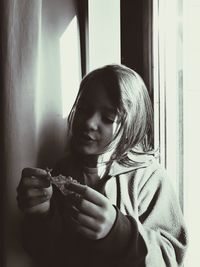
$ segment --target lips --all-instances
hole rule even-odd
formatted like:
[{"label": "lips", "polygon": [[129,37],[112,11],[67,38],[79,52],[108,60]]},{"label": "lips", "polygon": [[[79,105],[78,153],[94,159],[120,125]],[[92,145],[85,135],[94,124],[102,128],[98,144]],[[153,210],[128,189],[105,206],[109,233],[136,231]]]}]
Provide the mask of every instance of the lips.
[{"label": "lips", "polygon": [[96,140],[96,138],[92,135],[85,133],[84,132],[81,136],[81,139],[83,139],[87,141],[95,142]]},{"label": "lips", "polygon": [[97,138],[91,134],[85,133],[81,134],[79,136],[79,141],[81,141],[83,143],[89,144],[97,142]]}]

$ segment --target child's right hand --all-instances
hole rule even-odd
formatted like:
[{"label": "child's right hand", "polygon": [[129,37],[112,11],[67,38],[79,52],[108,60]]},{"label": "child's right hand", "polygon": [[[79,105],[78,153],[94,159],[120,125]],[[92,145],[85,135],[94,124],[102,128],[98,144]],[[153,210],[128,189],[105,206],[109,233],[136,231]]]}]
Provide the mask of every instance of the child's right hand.
[{"label": "child's right hand", "polygon": [[38,214],[43,215],[47,214],[50,209],[50,201],[53,192],[51,183],[50,182],[47,178],[47,171],[37,168],[25,168],[22,170],[22,174],[20,182],[17,188],[17,199],[18,205],[21,210],[26,213],[33,214]]}]

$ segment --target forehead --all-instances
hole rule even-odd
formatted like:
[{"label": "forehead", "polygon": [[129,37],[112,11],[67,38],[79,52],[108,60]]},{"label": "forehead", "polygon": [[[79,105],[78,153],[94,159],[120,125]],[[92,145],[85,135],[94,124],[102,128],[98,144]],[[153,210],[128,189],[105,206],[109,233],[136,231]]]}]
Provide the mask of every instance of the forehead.
[{"label": "forehead", "polygon": [[84,85],[84,86],[80,95],[80,97],[79,101],[84,102],[85,102],[90,105],[100,106],[107,109],[114,110],[116,111],[118,105],[117,104],[116,97],[112,97],[114,94],[114,88],[110,87],[112,86],[105,85],[105,83],[101,81],[97,80],[93,80],[88,82]]}]

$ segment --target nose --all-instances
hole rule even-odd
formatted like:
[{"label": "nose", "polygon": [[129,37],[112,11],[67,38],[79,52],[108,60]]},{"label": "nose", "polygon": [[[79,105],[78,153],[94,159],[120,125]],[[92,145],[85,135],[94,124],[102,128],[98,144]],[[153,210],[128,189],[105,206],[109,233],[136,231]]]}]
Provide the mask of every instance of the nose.
[{"label": "nose", "polygon": [[86,123],[87,129],[90,130],[98,130],[100,123],[100,114],[97,112],[96,112],[92,114],[91,115],[88,119],[87,117]]}]

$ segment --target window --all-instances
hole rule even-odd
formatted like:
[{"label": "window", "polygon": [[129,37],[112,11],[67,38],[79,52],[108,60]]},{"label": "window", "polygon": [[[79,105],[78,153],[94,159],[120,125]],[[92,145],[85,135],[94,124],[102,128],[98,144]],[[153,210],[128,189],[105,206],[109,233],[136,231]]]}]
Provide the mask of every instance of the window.
[{"label": "window", "polygon": [[121,63],[120,42],[120,0],[109,0],[111,1],[103,0],[88,0],[88,22],[87,29],[88,35],[86,52],[86,56],[87,60],[86,65],[87,72],[104,65],[108,64],[117,63]]},{"label": "window", "polygon": [[200,22],[200,1],[194,0],[153,0],[153,28],[154,90],[155,128],[157,146],[160,146],[160,162],[167,170],[176,190],[185,215],[185,218],[189,233],[190,244],[185,264],[186,267],[190,266],[195,267],[199,266],[198,246],[200,233],[200,218],[196,207],[200,201],[200,195],[199,190],[200,186],[199,163],[199,155],[200,143],[199,139],[200,133],[199,121],[200,107],[199,73],[200,65],[200,39],[198,26]]},{"label": "window", "polygon": [[182,150],[183,146],[182,125],[182,114],[183,110],[182,103],[182,44],[181,40],[182,32],[182,27],[180,23],[180,14],[177,13],[180,9],[180,1],[168,0],[170,1],[161,0],[157,1],[154,1],[153,14],[154,21],[153,22],[153,39],[154,77],[154,100],[155,122],[155,147],[160,147],[160,163],[166,168],[179,197],[181,203],[182,205],[182,183],[183,179],[182,175]]},{"label": "window", "polygon": [[184,0],[183,3],[183,67],[183,94],[184,114],[183,121],[184,129],[183,127],[184,137],[184,185],[184,209],[189,232],[190,241],[190,245],[186,262],[186,267],[192,266],[197,267],[199,266],[199,249],[200,225],[200,217],[198,204],[200,203],[200,174],[199,170],[200,130],[200,85],[199,80],[200,58],[200,37],[199,33],[200,15],[200,1],[194,0]]}]

